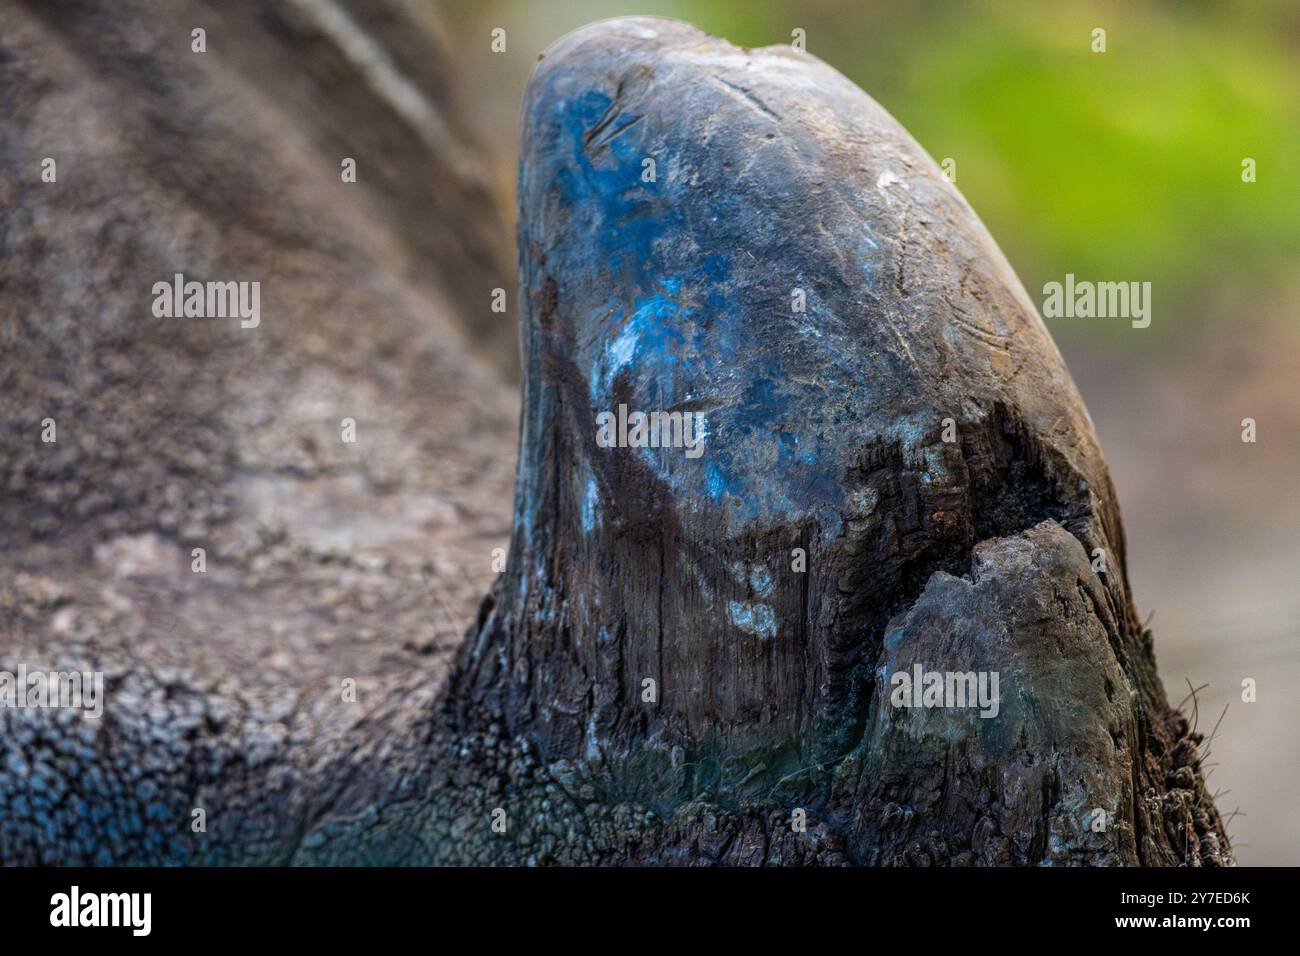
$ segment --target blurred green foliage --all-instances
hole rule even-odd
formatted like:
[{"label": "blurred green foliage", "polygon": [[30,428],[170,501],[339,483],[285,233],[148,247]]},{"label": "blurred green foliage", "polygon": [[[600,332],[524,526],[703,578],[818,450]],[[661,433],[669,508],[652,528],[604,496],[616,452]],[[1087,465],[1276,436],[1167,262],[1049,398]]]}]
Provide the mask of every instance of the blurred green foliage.
[{"label": "blurred green foliage", "polygon": [[[789,42],[794,27],[806,30],[808,50],[845,73],[895,115],[936,159],[954,158],[959,187],[1002,245],[1035,300],[1045,283],[1072,271],[1079,279],[1152,281],[1157,320],[1150,331],[1157,337],[1202,314],[1211,300],[1240,311],[1264,284],[1294,297],[1300,252],[1300,196],[1294,166],[1300,154],[1300,2],[1080,2],[1076,0],[872,3],[852,0],[679,0],[634,4],[593,0],[500,0],[488,8],[505,23],[516,13],[550,40],[591,19],[639,13],[679,17],[746,47]],[[1245,156],[1257,161],[1257,182],[1241,181]],[[1092,52],[1092,30],[1106,29],[1106,53]],[[1092,323],[1101,334],[1121,332],[1124,323]],[[1225,297],[1214,295],[1224,285],[1236,291]]]}]

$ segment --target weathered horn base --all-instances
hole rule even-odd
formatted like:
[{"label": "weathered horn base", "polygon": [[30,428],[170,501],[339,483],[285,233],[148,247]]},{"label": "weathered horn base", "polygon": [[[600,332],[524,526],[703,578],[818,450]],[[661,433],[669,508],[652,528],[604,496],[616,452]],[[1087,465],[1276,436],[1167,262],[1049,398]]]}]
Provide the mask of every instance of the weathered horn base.
[{"label": "weathered horn base", "polygon": [[[948,710],[923,710],[900,720],[874,700],[863,740],[841,760],[780,775],[768,768],[781,764],[782,754],[755,748],[739,759],[725,751],[636,743],[594,756],[547,761],[527,735],[507,737],[508,715],[481,710],[455,715],[456,697],[449,698],[435,758],[439,788],[433,792],[434,860],[447,863],[826,865],[1228,865],[1228,843],[1196,763],[1199,739],[1181,714],[1167,710],[1154,722],[1118,693],[1126,684],[1093,613],[1102,599],[1079,541],[1052,521],[1015,536],[981,543],[968,577],[937,575],[887,640],[887,657],[907,646],[940,658],[951,654],[953,642],[976,641],[998,622],[1014,616],[1034,624],[1011,631],[1003,679],[1043,691],[1036,698],[1006,702],[1021,715],[981,734],[979,716],[954,718]],[[492,614],[475,637],[492,643],[497,620]],[[1106,830],[1093,829],[1096,808],[1108,811]],[[1074,632],[1068,622],[1092,619],[1092,625]]]}]

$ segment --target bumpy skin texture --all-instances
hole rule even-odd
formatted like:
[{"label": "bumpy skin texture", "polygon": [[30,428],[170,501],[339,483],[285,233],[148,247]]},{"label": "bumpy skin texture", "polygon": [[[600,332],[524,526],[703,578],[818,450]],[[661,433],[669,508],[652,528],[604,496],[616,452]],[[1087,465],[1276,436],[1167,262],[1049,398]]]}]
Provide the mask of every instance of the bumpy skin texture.
[{"label": "bumpy skin texture", "polygon": [[[520,293],[526,297],[524,410],[511,562],[483,626],[461,652],[448,701],[466,729],[488,721],[535,746],[541,761],[577,762],[598,791],[652,808],[664,822],[612,859],[898,863],[1223,863],[1229,858],[1222,826],[1204,789],[1185,722],[1170,709],[1126,587],[1121,520],[1102,454],[1082,402],[1035,308],[978,218],[912,138],[874,101],[823,62],[790,48],[739,49],[675,21],[640,18],[599,23],[566,37],[544,54],[526,93],[519,198]],[[904,710],[888,704],[889,676],[919,664],[929,671],[999,671],[1004,708],[990,720],[970,710]],[[698,460],[677,449],[599,447],[595,415],[618,407],[704,414],[708,441]],[[820,828],[790,841],[795,809]]]},{"label": "bumpy skin texture", "polygon": [[[110,674],[109,701],[98,725],[65,711],[0,711],[0,862],[770,864],[1227,863],[1227,842],[1196,765],[1196,739],[1167,704],[1125,586],[1120,521],[1097,441],[1059,356],[1014,275],[964,202],[905,132],[861,91],[814,58],[782,49],[743,51],[677,22],[642,18],[594,24],[547,51],[526,94],[519,219],[526,379],[510,566],[481,608],[443,688],[446,646],[427,626],[440,610],[465,620],[504,522],[510,430],[498,379],[457,349],[450,324],[404,267],[462,232],[446,208],[423,238],[394,222],[391,195],[419,169],[388,175],[364,201],[332,189],[341,130],[375,126],[369,170],[414,134],[308,13],[321,3],[203,8],[241,37],[247,65],[277,61],[285,31],[324,46],[314,81],[361,99],[318,112],[285,70],[286,107],[238,83],[238,63],[167,53],[194,20],[191,9],[156,18],[129,2],[103,20],[92,3],[7,10],[0,66],[15,142],[41,143],[59,129],[83,169],[118,162],[120,187],[34,192],[25,179],[39,145],[7,150],[4,279],[29,297],[2,317],[24,357],[2,365],[7,448],[0,665],[99,666]],[[141,327],[149,285],[180,260],[215,277],[269,277],[264,335],[230,340],[218,328]],[[888,708],[885,678],[910,664],[1002,672],[1002,714]],[[594,414],[617,404],[702,411],[709,424],[704,456],[595,447]],[[75,267],[92,227],[109,240],[100,273]],[[373,441],[354,457],[332,441],[345,414]],[[207,138],[214,127],[259,163],[231,168]],[[98,36],[135,36],[136,59],[114,66]],[[54,457],[32,437],[51,408],[62,429]],[[129,93],[145,104],[115,132],[113,103]],[[207,546],[212,572],[189,574],[190,547]],[[337,679],[354,674],[360,703],[341,704]],[[68,131],[69,116],[111,131],[100,138]],[[207,833],[190,830],[194,807],[207,810]],[[54,281],[54,273],[86,277],[89,290]],[[1106,833],[1089,829],[1096,807],[1108,812]],[[791,571],[791,549],[806,551],[806,573]],[[1109,572],[1092,572],[1093,549],[1107,554]],[[435,145],[427,161],[449,180]]]},{"label": "bumpy skin texture", "polygon": [[[490,289],[509,286],[504,223],[456,155],[473,151],[455,136],[455,110],[439,74],[447,58],[398,4],[375,0],[339,3],[0,0],[0,669],[103,670],[107,686],[102,719],[86,721],[70,710],[0,709],[0,863],[268,863],[333,853],[307,840],[331,814],[373,822],[380,808],[395,817],[428,768],[428,725],[448,661],[492,578],[491,550],[507,543],[517,413],[514,389],[473,344],[509,360],[518,339],[510,316],[491,327]],[[261,281],[261,326],[245,330],[233,319],[155,319],[151,287],[180,270],[188,279]],[[389,90],[348,56],[348,43],[379,47],[429,115],[445,116],[440,140],[393,105]],[[190,52],[190,29],[207,28],[208,53]],[[357,159],[357,183],[340,181],[342,156]],[[42,157],[57,159],[57,183],[40,182]],[[357,443],[341,442],[342,418],[357,421]],[[349,858],[382,844],[380,824]],[[192,573],[192,548],[206,549],[206,573]],[[57,443],[40,441],[45,417],[57,421]],[[347,24],[321,19],[329,7],[345,10]],[[355,698],[344,699],[342,680],[356,681]]]}]

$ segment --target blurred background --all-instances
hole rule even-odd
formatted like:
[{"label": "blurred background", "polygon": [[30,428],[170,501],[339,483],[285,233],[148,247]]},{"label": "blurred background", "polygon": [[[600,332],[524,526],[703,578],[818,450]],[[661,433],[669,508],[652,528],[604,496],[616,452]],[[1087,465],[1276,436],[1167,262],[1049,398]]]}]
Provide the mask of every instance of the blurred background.
[{"label": "blurred background", "polygon": [[[972,2],[826,0],[626,2],[591,0],[452,0],[439,4],[462,111],[485,151],[493,190],[504,215],[511,218],[520,99],[537,54],[561,35],[591,20],[630,14],[677,16],[744,47],[789,43],[795,27],[805,30],[807,49],[847,75],[900,120],[936,160],[955,160],[956,184],[981,216],[1041,308],[1043,285],[1072,273],[1080,280],[1152,282],[1152,324],[1140,330],[1120,319],[1053,319],[1048,322],[1095,420],[1119,494],[1127,529],[1130,580],[1140,612],[1151,615],[1162,679],[1175,705],[1195,687],[1200,728],[1208,733],[1228,705],[1210,752],[1211,782],[1242,864],[1300,864],[1300,461],[1300,187],[1300,5],[1290,2]],[[1240,439],[1245,417],[1257,421],[1257,443]],[[506,29],[506,52],[491,52],[491,32]],[[1246,677],[1257,682],[1257,702],[1241,701]],[[1106,30],[1106,52],[1092,52],[1095,28]],[[1255,160],[1256,182],[1242,181],[1245,158]]]}]

